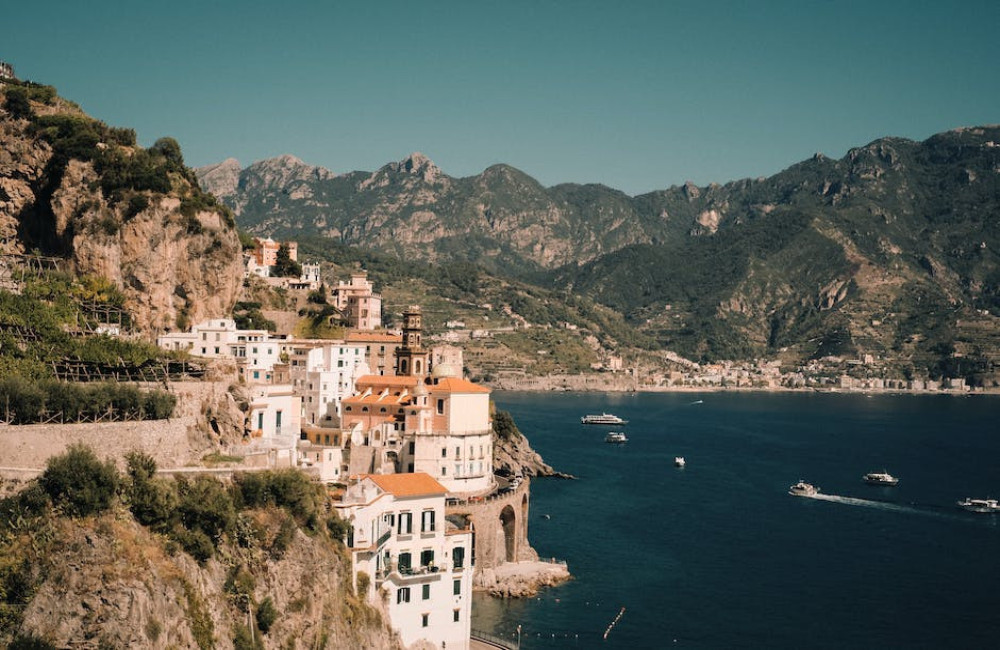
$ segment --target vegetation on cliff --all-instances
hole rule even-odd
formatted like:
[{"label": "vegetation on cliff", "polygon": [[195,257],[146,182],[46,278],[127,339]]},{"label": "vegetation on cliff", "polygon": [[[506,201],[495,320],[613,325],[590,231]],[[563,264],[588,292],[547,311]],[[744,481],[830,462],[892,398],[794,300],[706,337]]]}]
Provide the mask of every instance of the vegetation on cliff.
[{"label": "vegetation on cliff", "polygon": [[[129,454],[127,472],[121,475],[111,462],[101,462],[87,447],[73,446],[63,455],[51,458],[43,475],[16,495],[0,500],[0,644],[41,643],[37,647],[62,647],[69,642],[87,638],[109,647],[283,647],[294,638],[313,647],[396,647],[381,617],[353,591],[349,558],[342,543],[347,525],[329,511],[322,488],[294,470],[239,474],[229,486],[209,476],[175,480],[157,476],[154,460],[140,453]],[[143,605],[120,607],[123,602]]]}]

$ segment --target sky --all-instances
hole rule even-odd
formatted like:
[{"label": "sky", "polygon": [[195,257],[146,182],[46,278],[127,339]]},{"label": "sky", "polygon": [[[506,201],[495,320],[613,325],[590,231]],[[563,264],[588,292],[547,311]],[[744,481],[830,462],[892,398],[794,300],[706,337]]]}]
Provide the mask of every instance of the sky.
[{"label": "sky", "polygon": [[375,169],[420,150],[452,177],[471,176],[496,163],[512,164],[547,186],[565,182],[601,183],[634,195],[691,181],[698,185],[771,175],[819,152],[834,158],[885,135],[920,140],[955,127],[1000,123],[1000,2],[971,0],[961,2],[786,0],[763,1],[523,0],[441,2],[172,0],[168,2],[51,0],[7,3],[0,13],[0,60],[13,64],[17,77],[52,85],[92,116],[114,126],[132,127],[146,147],[164,135],[178,139],[189,167],[235,158],[243,165],[287,153],[337,173]]}]

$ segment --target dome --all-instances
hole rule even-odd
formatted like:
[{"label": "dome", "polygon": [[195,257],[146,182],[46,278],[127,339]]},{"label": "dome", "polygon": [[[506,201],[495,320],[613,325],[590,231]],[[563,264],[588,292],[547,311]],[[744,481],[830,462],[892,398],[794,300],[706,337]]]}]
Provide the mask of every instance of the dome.
[{"label": "dome", "polygon": [[452,365],[447,363],[441,363],[434,366],[431,375],[434,378],[457,377],[458,373]]},{"label": "dome", "polygon": [[412,392],[413,396],[426,396],[428,393],[427,389],[423,382],[424,381],[418,381],[415,386]]}]

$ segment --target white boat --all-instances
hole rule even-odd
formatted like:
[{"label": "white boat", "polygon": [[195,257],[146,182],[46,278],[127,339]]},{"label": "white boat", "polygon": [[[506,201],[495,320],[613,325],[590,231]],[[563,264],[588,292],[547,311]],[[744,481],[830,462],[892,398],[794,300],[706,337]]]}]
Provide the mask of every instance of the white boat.
[{"label": "white boat", "polygon": [[625,432],[609,432],[605,438],[605,442],[610,443],[624,443],[628,442]]},{"label": "white boat", "polygon": [[686,464],[685,458],[681,456],[677,456],[676,458],[675,456],[674,462],[675,466],[679,468],[683,468]]},{"label": "white boat", "polygon": [[603,413],[599,415],[591,414],[581,417],[581,423],[584,424],[607,425],[622,425],[627,423],[627,421],[613,414]]},{"label": "white boat", "polygon": [[978,499],[966,498],[965,500],[957,502],[958,506],[968,511],[979,513],[1000,513],[1000,502],[995,499]]},{"label": "white boat", "polygon": [[789,494],[796,496],[815,496],[820,490],[816,487],[810,484],[800,480],[801,481],[789,487]]},{"label": "white boat", "polygon": [[863,480],[870,485],[889,486],[894,486],[898,484],[899,480],[883,470],[883,472],[874,472],[864,475]]}]

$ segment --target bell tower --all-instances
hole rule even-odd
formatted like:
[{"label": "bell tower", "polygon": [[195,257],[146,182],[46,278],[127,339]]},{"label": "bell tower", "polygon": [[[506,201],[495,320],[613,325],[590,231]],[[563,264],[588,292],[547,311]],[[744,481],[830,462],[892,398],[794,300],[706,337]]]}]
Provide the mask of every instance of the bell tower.
[{"label": "bell tower", "polygon": [[422,347],[422,315],[420,306],[410,306],[403,314],[402,344],[396,351],[396,361],[397,375],[422,377],[428,374],[428,362],[429,352]]}]

